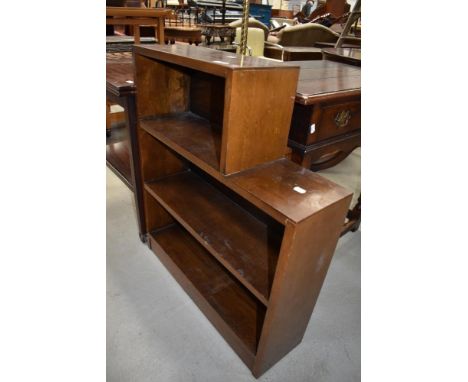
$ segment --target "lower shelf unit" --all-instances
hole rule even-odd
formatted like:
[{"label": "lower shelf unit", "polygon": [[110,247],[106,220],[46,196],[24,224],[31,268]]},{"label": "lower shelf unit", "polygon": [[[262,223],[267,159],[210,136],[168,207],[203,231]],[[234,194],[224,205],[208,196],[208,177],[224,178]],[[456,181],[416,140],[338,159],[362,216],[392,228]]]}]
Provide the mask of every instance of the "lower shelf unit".
[{"label": "lower shelf unit", "polygon": [[[340,233],[341,224],[349,204],[349,193],[339,188],[335,188],[332,183],[294,164],[281,161],[265,167],[228,177],[216,179],[179,157],[168,147],[161,145],[158,155],[167,159],[171,153],[181,162],[174,172],[155,179],[148,179],[143,186],[149,246],[177,281],[257,378],[301,341],[324,279]],[[316,193],[314,198],[297,203],[303,207],[308,205],[316,211],[312,214],[289,214],[286,219],[273,219],[265,213],[274,207],[269,204],[260,208],[260,200],[252,203],[259,192],[270,192],[268,200],[275,196],[282,198],[272,186],[260,191],[251,186],[251,182],[268,177],[275,172],[272,181],[282,184],[297,184],[296,177],[307,177],[307,182],[302,181],[306,193]],[[234,183],[248,191],[252,198],[249,202],[231,190]],[[294,218],[298,216],[308,216],[298,221]],[[286,205],[281,212],[287,214]],[[325,197],[324,189],[329,191]]]},{"label": "lower shelf unit", "polygon": [[149,235],[151,248],[177,281],[195,302],[210,321],[249,367],[253,365],[266,308],[244,287],[188,233],[177,223]]}]

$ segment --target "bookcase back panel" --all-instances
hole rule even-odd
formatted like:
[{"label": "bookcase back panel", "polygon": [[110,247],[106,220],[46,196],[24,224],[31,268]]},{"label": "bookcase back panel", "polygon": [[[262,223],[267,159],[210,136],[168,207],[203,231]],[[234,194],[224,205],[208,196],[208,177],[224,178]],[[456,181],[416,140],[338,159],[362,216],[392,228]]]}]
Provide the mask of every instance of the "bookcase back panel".
[{"label": "bookcase back panel", "polygon": [[146,232],[149,233],[154,231],[159,230],[172,225],[176,223],[176,222],[172,217],[145,189],[143,193],[145,208],[145,214]]},{"label": "bookcase back panel", "polygon": [[182,171],[186,168],[186,162],[175,153],[145,131],[140,129],[138,132],[141,156],[140,158],[142,171],[142,177],[144,182],[149,181]]},{"label": "bookcase back panel", "polygon": [[209,120],[211,123],[212,128],[222,129],[224,102],[224,94],[225,82],[224,78],[219,77],[199,72],[194,72],[191,76],[190,89],[190,111]]},{"label": "bookcase back panel", "polygon": [[145,118],[157,115],[181,112],[187,111],[189,106],[189,94],[190,76],[184,71],[175,66],[162,63],[156,60],[139,55],[135,55],[135,79],[138,87],[137,100],[137,106],[139,118]]}]

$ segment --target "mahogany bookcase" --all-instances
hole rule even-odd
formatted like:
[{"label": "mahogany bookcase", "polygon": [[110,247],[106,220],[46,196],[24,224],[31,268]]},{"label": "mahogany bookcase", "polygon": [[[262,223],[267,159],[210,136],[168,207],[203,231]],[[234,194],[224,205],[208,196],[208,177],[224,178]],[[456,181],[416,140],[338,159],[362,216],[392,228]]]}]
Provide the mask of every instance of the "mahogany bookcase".
[{"label": "mahogany bookcase", "polygon": [[[134,163],[138,181],[135,188],[143,221],[143,238],[172,275],[257,378],[301,342],[336,246],[351,197],[350,192],[285,158],[299,68],[251,57],[244,57],[200,47],[173,45],[134,48],[135,78],[137,89],[137,150]],[[282,83],[281,89],[272,92],[271,83]]]}]

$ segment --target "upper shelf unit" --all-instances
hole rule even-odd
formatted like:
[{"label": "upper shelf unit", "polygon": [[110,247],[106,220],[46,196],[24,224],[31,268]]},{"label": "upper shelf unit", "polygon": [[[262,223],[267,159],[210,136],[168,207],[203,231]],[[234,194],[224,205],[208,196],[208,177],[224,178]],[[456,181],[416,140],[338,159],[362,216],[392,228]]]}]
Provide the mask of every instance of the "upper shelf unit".
[{"label": "upper shelf unit", "polygon": [[168,146],[186,156],[203,168],[207,166],[226,175],[236,173],[263,163],[284,157],[299,70],[293,67],[256,58],[240,56],[204,48],[180,45],[152,47],[135,47],[136,82],[145,85],[138,88],[137,106],[142,127]]}]

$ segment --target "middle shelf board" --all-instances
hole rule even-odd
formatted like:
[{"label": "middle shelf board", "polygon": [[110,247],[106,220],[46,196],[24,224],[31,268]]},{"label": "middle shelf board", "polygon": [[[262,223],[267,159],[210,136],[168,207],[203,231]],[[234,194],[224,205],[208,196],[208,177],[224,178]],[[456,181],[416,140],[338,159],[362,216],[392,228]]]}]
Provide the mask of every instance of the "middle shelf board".
[{"label": "middle shelf board", "polygon": [[181,152],[184,157],[188,157],[195,163],[207,164],[218,172],[220,168],[221,142],[221,127],[212,125],[208,120],[197,115],[191,112],[182,112],[180,113],[170,114],[140,121],[140,126],[150,134],[177,152]]},{"label": "middle shelf board", "polygon": [[145,189],[181,224],[241,282],[265,305],[268,305],[268,299],[279,253],[282,238],[278,232],[277,226],[272,226],[256,218],[217,189],[192,171],[185,171],[156,181],[145,184]]}]

